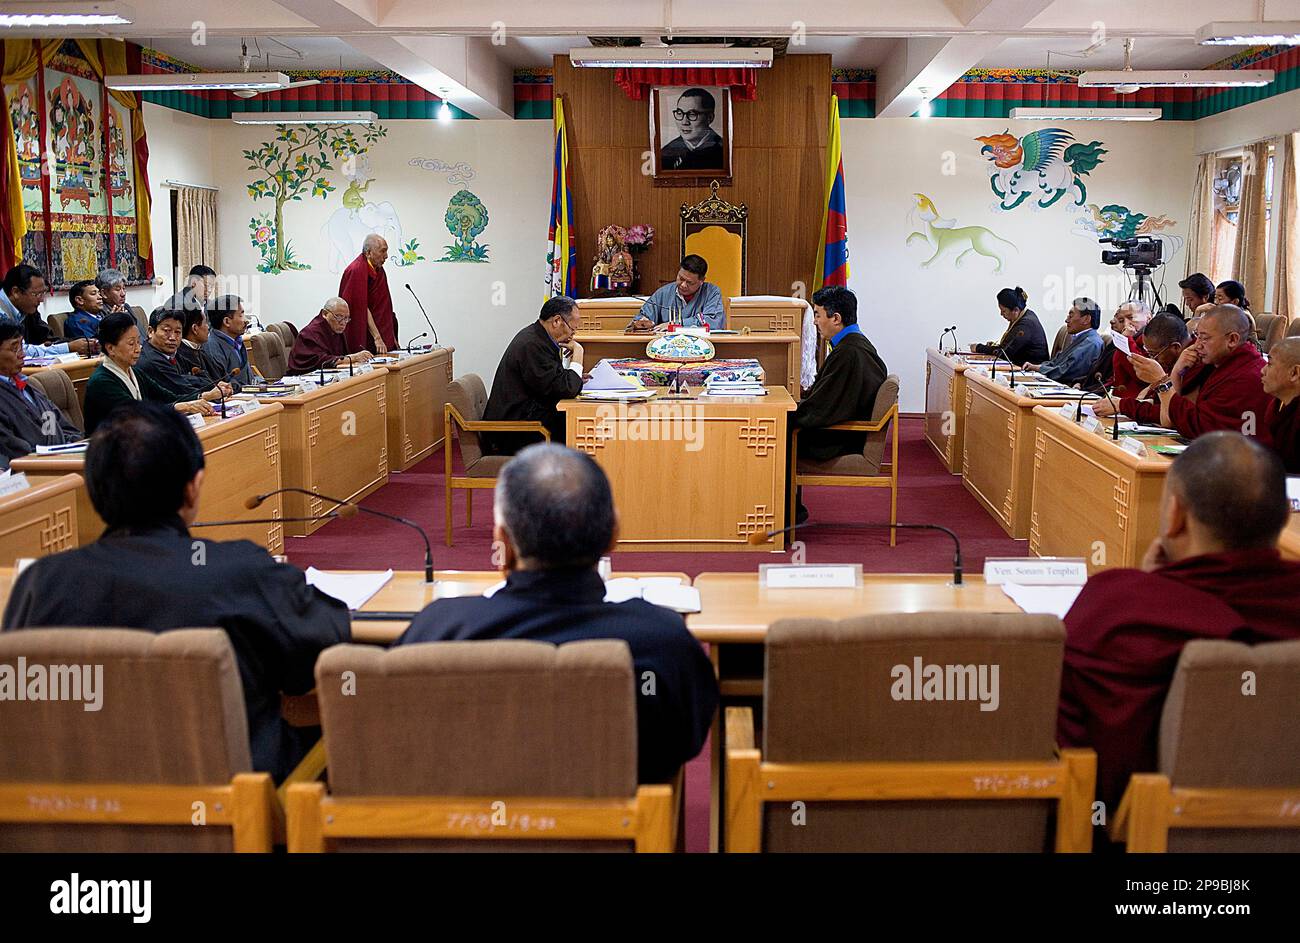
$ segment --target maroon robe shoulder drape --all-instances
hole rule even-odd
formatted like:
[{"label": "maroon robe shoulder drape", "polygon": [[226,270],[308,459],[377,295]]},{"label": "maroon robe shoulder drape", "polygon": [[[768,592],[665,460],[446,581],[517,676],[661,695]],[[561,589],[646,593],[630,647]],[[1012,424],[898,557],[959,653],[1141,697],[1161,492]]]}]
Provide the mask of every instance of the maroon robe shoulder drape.
[{"label": "maroon robe shoulder drape", "polygon": [[305,374],[320,368],[334,366],[338,359],[350,353],[344,334],[335,332],[323,315],[319,314],[299,332],[291,349],[288,360],[287,373],[291,375]]},{"label": "maroon robe shoulder drape", "polygon": [[368,328],[367,309],[373,317],[377,328],[387,347],[391,350],[397,347],[396,323],[386,273],[382,268],[376,270],[362,254],[350,263],[342,274],[338,293],[349,305],[351,320],[345,332],[349,351],[370,350],[375,353],[375,347]]}]

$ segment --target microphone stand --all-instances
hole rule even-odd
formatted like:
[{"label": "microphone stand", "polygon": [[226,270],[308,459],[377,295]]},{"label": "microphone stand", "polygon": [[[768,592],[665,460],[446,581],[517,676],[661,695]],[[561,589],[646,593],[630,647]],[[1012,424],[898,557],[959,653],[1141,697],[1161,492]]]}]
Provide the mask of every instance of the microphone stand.
[{"label": "microphone stand", "polygon": [[833,524],[797,524],[764,533],[752,533],[748,539],[751,544],[758,545],[769,542],[776,535],[794,532],[799,529],[812,529],[829,527],[859,529],[869,529],[892,528],[941,531],[950,537],[954,545],[953,572],[953,585],[963,585],[963,569],[962,556],[959,538],[953,531],[943,525],[910,523],[844,522]]},{"label": "microphone stand", "polygon": [[188,525],[189,529],[207,527],[234,526],[249,524],[264,524],[294,522],[312,522],[337,518],[354,516],[349,514],[342,514],[337,511],[332,511],[321,515],[300,517],[266,518],[256,519],[258,518],[220,521],[198,522]]},{"label": "microphone stand", "polygon": [[[435,583],[433,569],[431,546],[427,534],[421,526],[408,519],[367,508],[353,502],[328,496],[312,490],[295,487],[285,487],[266,493],[257,495],[245,502],[250,509],[258,506],[269,497],[282,493],[298,493],[333,503],[342,507],[352,508],[359,512],[400,523],[417,531],[422,538],[425,546],[425,582],[429,584]],[[346,513],[342,516],[352,516]]]},{"label": "microphone stand", "polygon": [[[1099,371],[1094,377],[1101,383],[1101,389],[1105,393],[1113,411],[1112,422],[1112,441],[1118,443],[1119,437],[1119,411],[1109,389],[1102,380],[1102,375]],[[1080,407],[1081,409],[1082,396],[1080,399]]]},{"label": "microphone stand", "polygon": [[433,324],[418,297],[410,285],[407,282],[404,286],[416,301],[423,316],[432,332],[435,346],[441,346],[437,334],[436,329]]}]

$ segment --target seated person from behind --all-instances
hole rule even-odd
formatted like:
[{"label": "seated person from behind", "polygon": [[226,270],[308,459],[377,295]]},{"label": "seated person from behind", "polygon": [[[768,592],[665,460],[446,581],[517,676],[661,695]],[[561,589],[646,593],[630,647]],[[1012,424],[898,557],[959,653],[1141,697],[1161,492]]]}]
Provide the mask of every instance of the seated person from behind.
[{"label": "seated person from behind", "polygon": [[1088,380],[1090,370],[1101,352],[1103,345],[1098,329],[1100,322],[1100,307],[1093,301],[1085,297],[1075,299],[1065,321],[1070,336],[1062,350],[1054,357],[1041,363],[1025,362],[1025,370],[1033,371],[1067,386],[1071,386]]},{"label": "seated person from behind", "polygon": [[1258,437],[1265,446],[1271,443],[1271,436],[1265,418],[1272,398],[1263,390],[1260,378],[1265,363],[1259,349],[1246,341],[1252,331],[1251,319],[1245,311],[1234,306],[1220,305],[1204,315],[1196,328],[1195,342],[1181,353],[1168,376],[1157,383],[1154,390],[1161,403],[1160,424],[1190,439],[1214,430],[1231,430]]},{"label": "seated person from behind", "polygon": [[[558,296],[545,301],[537,320],[517,333],[502,355],[484,411],[484,421],[537,421],[547,428],[553,442],[563,442],[565,437],[565,419],[555,406],[560,400],[577,396],[583,385],[583,347],[574,339],[580,320],[576,302],[565,296]],[[496,454],[513,454],[526,445],[540,440],[535,433],[498,432],[483,435],[484,446]]]},{"label": "seated person from behind", "polygon": [[[35,318],[39,320],[39,307],[47,294],[47,283],[41,271],[27,264],[19,264],[9,270],[0,286],[0,322],[8,322],[24,328],[29,319]],[[28,359],[57,356],[71,352],[85,356],[91,353],[95,343],[87,338],[71,339],[65,343],[53,343],[46,346],[25,342],[25,354]]]},{"label": "seated person from behind", "polygon": [[705,281],[708,269],[708,262],[699,255],[690,254],[682,259],[675,281],[661,287],[650,296],[629,326],[629,330],[636,332],[667,330],[669,324],[674,323],[686,327],[707,327],[712,330],[724,330],[726,317],[721,292],[718,286]]},{"label": "seated person from behind", "polygon": [[1215,432],[1196,440],[1169,468],[1161,504],[1159,530],[1139,569],[1112,568],[1092,575],[1064,619],[1067,632],[1057,735],[1061,747],[1092,747],[1098,754],[1097,788],[1112,820],[1131,773],[1155,771],[1160,714],[1184,643],[1196,639],[1228,639],[1252,644],[1300,637],[1300,563],[1281,560],[1276,544],[1289,516],[1283,469],[1275,454],[1235,432]]},{"label": "seated person from behind", "polygon": [[1027,295],[1021,287],[1001,289],[996,296],[1000,316],[1009,323],[1000,341],[972,345],[971,350],[975,353],[993,355],[1021,367],[1028,361],[1037,362],[1048,359],[1049,349],[1043,328],[1036,314],[1027,307]]},{"label": "seated person from behind", "polygon": [[1274,450],[1279,454],[1288,473],[1300,476],[1300,337],[1287,337],[1273,344],[1270,350],[1269,359],[1262,376],[1263,389],[1271,398],[1265,420],[1270,430]]},{"label": "seated person from behind", "polygon": [[201,398],[198,392],[173,393],[160,386],[147,375],[134,369],[141,355],[140,335],[134,318],[128,314],[111,314],[102,319],[99,328],[99,339],[105,357],[86,382],[84,409],[87,434],[91,434],[116,406],[127,401],[147,400],[174,405],[178,412],[212,415],[213,410],[206,398]]},{"label": "seated person from behind", "polygon": [[38,559],[16,579],[3,619],[5,631],[29,627],[110,626],[161,632],[183,627],[217,626],[230,636],[243,689],[254,770],[270,772],[278,782],[292,770],[319,736],[319,728],[292,728],[281,718],[281,693],[304,694],[314,688],[314,665],[320,650],[351,639],[347,607],[307,585],[301,569],[275,562],[265,549],[248,541],[196,540],[187,528],[195,522],[204,476],[204,455],[196,434],[175,411],[155,404],[131,402],[115,411],[92,436],[85,462],[86,486],[93,506],[108,527],[100,538],[90,545]]},{"label": "seated person from behind", "polygon": [[207,309],[210,326],[209,336],[204,346],[206,352],[237,393],[241,387],[255,382],[249,363],[248,353],[244,345],[243,336],[247,326],[242,300],[236,295],[223,295],[212,300]]},{"label": "seated person from behind", "polygon": [[367,349],[354,353],[348,353],[345,330],[351,319],[348,305],[341,297],[335,297],[326,301],[318,313],[298,334],[289,353],[287,373],[291,375],[299,375],[323,368],[345,366],[349,363],[363,363],[371,359],[372,355]]},{"label": "seated person from behind", "polygon": [[[184,311],[183,335],[180,345],[177,349],[177,360],[181,369],[190,375],[204,379],[211,384],[226,379],[219,367],[204,348],[210,332],[207,313],[200,309],[192,309]],[[163,308],[155,309],[155,314]]]},{"label": "seated person from behind", "polygon": [[[1179,314],[1162,313],[1152,318],[1144,330],[1143,335],[1147,356],[1138,354],[1131,357],[1130,363],[1141,389],[1114,399],[1120,413],[1130,418],[1149,425],[1160,425],[1160,403],[1153,390],[1154,385],[1164,379],[1190,341],[1188,326]],[[1105,418],[1115,414],[1110,400],[1104,398],[1092,404],[1095,415]]]},{"label": "seated person from behind", "polygon": [[3,466],[8,468],[8,460],[31,454],[37,445],[60,445],[83,439],[82,431],[22,373],[25,358],[23,338],[20,329],[11,323],[0,323],[0,456],[4,458]]},{"label": "seated person from behind", "polygon": [[229,383],[213,383],[205,376],[195,375],[182,367],[177,356],[181,344],[184,313],[173,308],[161,307],[151,314],[149,337],[136,367],[136,373],[145,375],[158,386],[174,396],[198,394],[204,399],[215,401],[230,395],[233,391]]},{"label": "seated person from behind", "polygon": [[[638,774],[641,783],[668,781],[702,749],[718,703],[718,688],[710,661],[677,613],[640,600],[604,603],[605,586],[596,568],[601,556],[613,549],[617,536],[617,520],[608,478],[596,462],[585,454],[549,443],[526,447],[503,468],[496,485],[494,538],[504,550],[506,585],[491,597],[451,598],[433,602],[418,615],[396,645],[449,640],[528,639],[558,644],[585,639],[622,639],[630,646],[637,686]],[[641,682],[649,676],[655,681],[652,690]]]},{"label": "seated person from behind", "polygon": [[94,281],[85,280],[75,283],[69,290],[68,296],[72,309],[68,314],[63,324],[65,339],[97,338],[98,326],[103,314],[103,304],[99,289]]}]

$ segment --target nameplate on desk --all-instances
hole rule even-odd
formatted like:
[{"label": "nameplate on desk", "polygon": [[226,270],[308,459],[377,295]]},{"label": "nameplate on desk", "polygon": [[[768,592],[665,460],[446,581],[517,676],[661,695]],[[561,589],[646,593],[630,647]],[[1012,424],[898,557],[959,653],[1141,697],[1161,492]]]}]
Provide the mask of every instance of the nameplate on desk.
[{"label": "nameplate on desk", "polygon": [[984,573],[985,582],[990,585],[1016,584],[1027,585],[1083,585],[1087,580],[1087,563],[1081,558],[991,558],[985,560]]},{"label": "nameplate on desk", "polygon": [[79,353],[70,352],[66,354],[56,355],[53,360],[57,363],[70,363],[79,361],[83,359]]},{"label": "nameplate on desk", "polygon": [[1074,421],[1076,412],[1076,406],[1072,404],[1065,404],[1060,407],[1058,411],[1060,415],[1070,421]]},{"label": "nameplate on desk", "polygon": [[862,584],[862,564],[800,565],[788,565],[770,564],[760,566],[760,585],[767,588],[853,588]]},{"label": "nameplate on desk", "polygon": [[1149,454],[1145,444],[1138,440],[1131,438],[1126,438],[1121,441],[1121,448],[1138,458],[1148,458]]},{"label": "nameplate on desk", "polygon": [[[1085,416],[1082,421],[1081,424],[1085,431],[1095,433],[1102,429],[1102,423],[1094,416]],[[1076,408],[1073,406],[1069,406],[1068,409],[1072,411]]]},{"label": "nameplate on desk", "polygon": [[1007,387],[1011,386],[1008,376],[1004,374],[997,374],[994,378],[994,383]]},{"label": "nameplate on desk", "polygon": [[21,491],[29,489],[31,485],[24,472],[17,472],[0,476],[0,497],[5,496]]},{"label": "nameplate on desk", "polygon": [[202,429],[206,425],[204,416],[198,414],[190,413],[187,418],[192,427],[196,429]]}]

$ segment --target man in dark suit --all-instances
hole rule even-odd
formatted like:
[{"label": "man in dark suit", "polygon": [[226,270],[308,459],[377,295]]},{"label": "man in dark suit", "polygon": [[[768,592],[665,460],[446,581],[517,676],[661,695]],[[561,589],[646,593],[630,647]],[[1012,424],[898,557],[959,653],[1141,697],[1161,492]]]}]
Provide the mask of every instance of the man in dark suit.
[{"label": "man in dark suit", "polygon": [[183,371],[193,376],[205,379],[211,383],[227,379],[222,370],[206,351],[205,346],[210,334],[210,327],[206,312],[200,309],[184,311],[183,335],[181,343],[176,352],[177,361]]},{"label": "man in dark suit", "polygon": [[25,357],[23,331],[19,325],[0,321],[0,457],[7,468],[9,460],[31,454],[37,445],[59,445],[83,439],[83,432],[22,373]]},{"label": "man in dark suit", "polygon": [[248,541],[215,542],[192,538],[187,527],[195,521],[203,479],[204,456],[196,433],[175,409],[161,404],[133,401],[118,406],[97,428],[85,457],[86,484],[93,506],[108,526],[103,535],[91,545],[38,559],[16,579],[3,620],[4,631],[29,627],[114,626],[161,632],[182,627],[218,626],[227,632],[234,650],[245,696],[253,767],[283,780],[319,736],[319,728],[291,728],[281,716],[280,693],[303,694],[314,688],[313,668],[319,651],[351,638],[347,607],[307,585],[302,570],[275,562],[265,549]]},{"label": "man in dark suit", "polygon": [[[565,437],[564,418],[555,405],[562,399],[575,397],[583,387],[583,348],[574,338],[580,322],[576,302],[565,296],[556,296],[543,305],[538,320],[516,334],[503,355],[496,372],[483,417],[486,421],[519,420],[539,421],[548,429],[554,442],[563,442]],[[484,437],[484,445],[497,454],[513,454],[537,438],[531,433],[497,433]]]},{"label": "man in dark suit", "polygon": [[147,344],[143,348],[135,369],[145,374],[159,386],[173,394],[206,393],[216,387],[222,398],[231,395],[233,390],[230,384],[223,382],[214,384],[206,375],[195,375],[182,365],[178,357],[178,350],[182,343],[184,312],[164,306],[154,311],[150,317],[150,330]]},{"label": "man in dark suit", "polygon": [[718,689],[712,666],[680,615],[640,600],[604,603],[605,586],[595,567],[616,540],[616,517],[608,478],[590,456],[556,445],[540,444],[526,448],[504,467],[496,485],[494,538],[505,550],[506,585],[490,597],[451,598],[434,602],[416,617],[397,644],[455,640],[523,638],[560,644],[583,639],[623,639],[631,649],[637,692],[638,758],[640,782],[666,782],[703,747],[718,701]]}]

